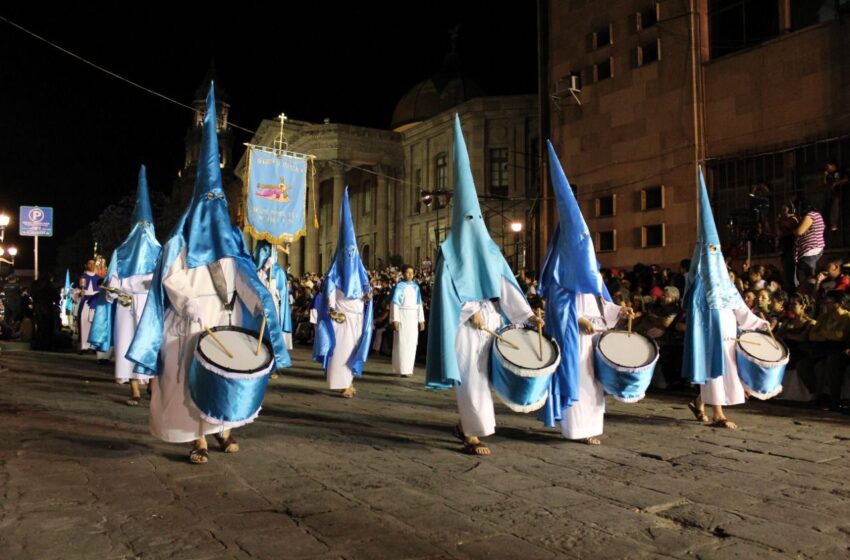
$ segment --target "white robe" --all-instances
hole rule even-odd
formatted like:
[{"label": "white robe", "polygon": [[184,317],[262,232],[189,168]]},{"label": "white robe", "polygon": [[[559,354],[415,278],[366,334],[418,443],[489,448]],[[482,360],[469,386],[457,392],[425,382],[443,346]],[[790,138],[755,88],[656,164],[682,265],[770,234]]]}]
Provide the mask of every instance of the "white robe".
[{"label": "white robe", "polygon": [[[601,435],[603,431],[605,404],[604,389],[596,378],[594,364],[594,343],[598,334],[591,335],[585,334],[580,329],[579,340],[580,367],[579,378],[579,394],[578,401],[564,411],[561,423],[561,432],[566,439],[581,439]],[[597,333],[602,330],[614,328],[618,320],[621,307],[603,299],[601,312],[595,296],[588,294],[579,294],[576,303],[578,316],[588,319],[594,326]]]},{"label": "white robe", "polygon": [[[214,423],[204,420],[189,393],[187,377],[202,329],[199,324],[186,315],[186,304],[193,299],[198,300],[204,325],[210,327],[228,325],[228,314],[215,291],[208,268],[204,266],[191,269],[186,268],[184,250],[166,273],[163,280],[163,287],[172,306],[165,314],[164,323],[165,333],[160,357],[162,364],[161,372],[153,385],[150,407],[150,430],[152,435],[168,442],[178,443],[193,441],[207,434],[216,433],[250,423],[254,418],[232,423]],[[232,325],[239,327],[242,323],[241,299],[249,310],[257,310],[261,304],[257,295],[241,275],[231,257],[220,260],[227,286],[229,300],[235,290],[238,296],[232,315]]]},{"label": "white robe", "polygon": [[[80,312],[79,325],[79,339],[81,351],[92,349],[88,339],[95,313],[95,308],[89,306],[89,302],[84,303],[81,301],[79,305]],[[86,287],[80,296],[89,296],[98,293],[91,287],[92,283],[86,281]],[[98,359],[100,359],[102,353],[98,352]],[[95,300],[89,300],[93,302]]]},{"label": "white robe", "polygon": [[493,337],[484,331],[475,328],[469,320],[475,313],[480,313],[487,329],[497,331],[502,325],[503,320],[499,309],[507,316],[511,323],[521,323],[533,315],[531,308],[519,290],[503,278],[501,286],[501,296],[497,305],[489,300],[463,303],[455,344],[455,348],[461,380],[455,391],[462,427],[465,435],[469,437],[484,437],[495,433],[495,414],[489,378],[489,368]]},{"label": "white robe", "polygon": [[354,375],[347,363],[361,339],[363,324],[364,302],[361,298],[352,299],[346,298],[340,290],[336,290],[329,295],[328,308],[344,314],[346,319],[342,324],[332,320],[335,340],[335,345],[329,361],[326,374],[330,390],[341,390],[346,389],[352,385]]},{"label": "white robe", "polygon": [[736,340],[739,329],[750,330],[764,329],[768,323],[754,314],[743,304],[738,310],[721,310],[725,374],[700,385],[700,398],[705,405],[729,406],[745,403],[745,390],[738,373],[736,358]]},{"label": "white robe", "polygon": [[394,373],[409,376],[413,373],[419,334],[419,323],[424,322],[424,312],[422,304],[417,302],[416,289],[410,286],[404,286],[401,305],[391,304],[391,322],[400,324],[399,330],[394,333],[392,362]]},{"label": "white robe", "polygon": [[[115,358],[115,378],[118,383],[126,383],[132,379],[136,379],[145,384],[151,378],[146,375],[138,374],[133,372],[134,363],[126,359],[125,355],[133,339],[147,299],[152,274],[145,274],[132,276],[122,279],[113,274],[109,279],[106,286],[122,290],[132,296],[132,302],[130,306],[124,306],[118,303],[115,307],[113,330]],[[117,296],[107,291],[107,301],[111,303],[116,300]]]}]

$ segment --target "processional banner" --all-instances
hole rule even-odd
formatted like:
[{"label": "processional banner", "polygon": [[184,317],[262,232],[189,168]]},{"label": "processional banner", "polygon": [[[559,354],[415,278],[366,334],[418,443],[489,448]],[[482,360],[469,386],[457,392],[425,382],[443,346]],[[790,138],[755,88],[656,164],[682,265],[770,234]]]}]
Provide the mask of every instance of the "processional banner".
[{"label": "processional banner", "polygon": [[256,240],[262,239],[274,244],[291,243],[306,234],[305,218],[306,214],[306,206],[307,172],[309,156],[281,150],[248,145],[249,155],[246,224],[246,231]]}]

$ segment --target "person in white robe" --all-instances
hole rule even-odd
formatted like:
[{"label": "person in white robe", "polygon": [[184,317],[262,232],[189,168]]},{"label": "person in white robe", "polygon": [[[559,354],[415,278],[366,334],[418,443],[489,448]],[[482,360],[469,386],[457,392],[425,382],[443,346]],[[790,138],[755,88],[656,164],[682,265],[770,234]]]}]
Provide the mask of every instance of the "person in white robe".
[{"label": "person in white robe", "polygon": [[391,320],[394,330],[392,364],[394,373],[403,376],[411,376],[413,373],[419,337],[419,332],[425,330],[425,323],[424,312],[419,285],[414,280],[414,268],[410,265],[403,265],[402,272],[404,279],[395,286],[391,301]]}]

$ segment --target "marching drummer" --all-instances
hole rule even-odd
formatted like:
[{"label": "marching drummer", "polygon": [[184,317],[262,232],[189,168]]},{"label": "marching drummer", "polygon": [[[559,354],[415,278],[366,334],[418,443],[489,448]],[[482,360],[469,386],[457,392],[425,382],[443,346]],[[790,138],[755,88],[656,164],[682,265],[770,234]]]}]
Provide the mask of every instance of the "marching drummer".
[{"label": "marching drummer", "polygon": [[426,370],[426,383],[429,388],[440,389],[455,388],[460,421],[455,428],[455,436],[462,440],[464,453],[480,456],[489,455],[491,450],[479,439],[495,433],[495,414],[488,375],[493,335],[502,325],[504,315],[512,324],[528,321],[535,325],[542,325],[543,321],[534,315],[497,245],[492,241],[483,220],[470,167],[468,154],[457,115],[454,127],[454,203],[451,232],[440,246],[430,314]]},{"label": "marching drummer", "polygon": [[372,334],[372,297],[370,279],[360,257],[350,207],[347,187],[341,203],[338,242],[331,265],[322,284],[323,294],[318,312],[313,354],[313,360],[323,364],[330,390],[338,390],[343,398],[353,398],[355,394],[354,378],[362,376],[362,369],[368,358]]},{"label": "marching drummer", "polygon": [[[178,222],[163,249],[139,327],[126,357],[137,364],[137,370],[157,378],[153,381],[150,409],[150,432],[158,438],[173,443],[194,442],[188,458],[193,463],[206,463],[209,459],[206,435],[214,434],[222,452],[232,453],[240,449],[230,430],[253,421],[254,415],[231,422],[218,419],[202,412],[192,395],[190,373],[201,334],[219,325],[263,330],[273,347],[276,367],[288,367],[291,362],[280,333],[277,310],[271,295],[260,281],[239,229],[231,225],[222,184],[216,128],[216,107],[212,85],[208,93],[197,176],[192,201]],[[227,392],[216,394],[217,404],[237,410],[245,409],[245,399],[257,399],[257,394],[246,395],[242,384],[233,382]],[[237,349],[222,344],[222,349],[227,354]]]},{"label": "marching drummer", "polygon": [[558,422],[564,438],[598,446],[603,429],[605,405],[604,390],[594,373],[593,338],[595,333],[606,328],[614,328],[621,317],[632,317],[632,310],[613,303],[599,271],[591,236],[551,142],[547,142],[549,152],[550,174],[558,205],[559,225],[549,247],[539,286],[547,305],[547,331],[561,345],[562,361],[551,381],[549,398],[538,416],[547,427],[555,427]]},{"label": "marching drummer", "polygon": [[[729,278],[701,169],[699,175],[700,200],[698,236],[689,272],[684,301],[686,327],[682,373],[685,379],[700,386],[700,395],[687,405],[699,421],[723,428],[736,429],[737,425],[725,417],[722,407],[745,403],[746,391],[739,375],[736,360],[736,342],[739,329],[770,331],[768,322],[752,313]],[[712,406],[713,416],[710,421],[705,412],[705,405]]]}]

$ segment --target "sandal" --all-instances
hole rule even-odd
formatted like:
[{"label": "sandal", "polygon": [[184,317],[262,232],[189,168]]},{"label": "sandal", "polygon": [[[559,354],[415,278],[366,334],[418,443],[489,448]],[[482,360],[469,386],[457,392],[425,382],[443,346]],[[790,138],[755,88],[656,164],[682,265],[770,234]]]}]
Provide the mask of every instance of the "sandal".
[{"label": "sandal", "polygon": [[460,422],[454,426],[453,431],[453,435],[462,442],[466,442],[466,438],[461,428]]},{"label": "sandal", "polygon": [[347,389],[343,391],[342,390],[341,397],[344,398],[350,399],[353,398],[356,394],[356,389],[352,386]]},{"label": "sandal", "polygon": [[602,444],[601,440],[597,437],[593,436],[585,438],[578,440],[581,443],[588,445],[600,445]]},{"label": "sandal", "polygon": [[194,464],[203,464],[208,462],[209,456],[208,449],[206,448],[192,447],[194,448],[190,451],[189,458],[190,462]]},{"label": "sandal", "polygon": [[475,443],[471,443],[465,442],[462,449],[463,453],[470,455],[481,456],[490,456],[490,449],[483,443],[479,442]]},{"label": "sandal", "polygon": [[214,436],[219,445],[220,450],[225,453],[236,453],[239,449],[239,445],[230,433],[226,439],[219,434],[215,434]]},{"label": "sandal", "polygon": [[700,410],[693,402],[689,402],[687,405],[690,410],[698,421],[702,423],[706,423],[710,422],[709,417],[705,414],[704,410]]},{"label": "sandal", "polygon": [[711,427],[723,428],[735,430],[738,429],[738,426],[727,418],[721,418],[723,419],[718,419],[711,423]]},{"label": "sandal", "polygon": [[139,396],[134,396],[125,401],[125,404],[129,406],[134,407],[139,405],[141,401],[141,397]]}]

